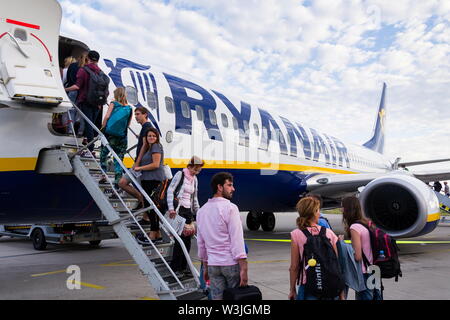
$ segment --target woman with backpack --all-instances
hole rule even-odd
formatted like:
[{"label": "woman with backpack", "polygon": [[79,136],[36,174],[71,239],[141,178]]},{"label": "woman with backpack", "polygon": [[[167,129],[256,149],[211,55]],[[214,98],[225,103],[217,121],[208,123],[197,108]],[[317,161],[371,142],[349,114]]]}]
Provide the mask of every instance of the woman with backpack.
[{"label": "woman with backpack", "polygon": [[[337,258],[337,249],[336,245],[338,238],[332,230],[319,226],[318,223],[320,216],[320,201],[312,197],[304,197],[297,204],[297,210],[299,214],[297,221],[298,228],[291,232],[291,255],[290,276],[290,287],[289,300],[334,300],[339,298],[343,299],[343,294],[344,284],[340,276],[340,270]],[[298,293],[296,287],[297,282],[299,284]]]},{"label": "woman with backpack", "polygon": [[[347,236],[351,239],[352,246],[354,250],[354,256],[357,263],[362,263],[362,269],[364,280],[366,283],[370,275],[367,270],[368,266],[373,264],[373,254],[371,244],[371,240],[369,231],[366,226],[368,226],[372,223],[367,219],[363,217],[361,206],[358,198],[351,196],[352,197],[347,197],[342,200],[342,204],[343,222]],[[377,289],[368,289],[355,293],[356,300],[382,300],[381,290]]]},{"label": "woman with backpack", "polygon": [[[198,180],[196,176],[200,173],[204,165],[204,161],[198,157],[193,156],[190,160],[186,168],[176,173],[169,186],[167,192],[167,201],[169,216],[173,220],[177,214],[186,219],[185,224],[185,228],[180,236],[185,245],[188,252],[190,251],[192,237],[195,233],[195,224],[194,226],[195,215],[199,208],[198,195]],[[173,257],[170,266],[178,277],[182,277],[187,271],[187,261],[179,243],[176,240],[173,252]]]},{"label": "woman with backpack", "polygon": [[[114,98],[115,100],[110,103],[107,113],[102,124],[102,130],[111,147],[121,160],[122,162],[127,149],[127,136],[128,128],[130,124],[132,116],[132,109],[128,104],[126,96],[126,92],[124,88],[117,88],[114,92]],[[102,146],[100,157],[101,168],[106,172],[107,170],[107,158],[110,152],[106,146]],[[123,170],[119,163],[114,158],[115,172],[115,179],[114,181],[116,189],[118,190],[118,183],[122,175]],[[99,184],[103,184],[107,183],[106,177],[103,177],[99,182]]]},{"label": "woman with backpack", "polygon": [[[149,197],[153,194],[152,193],[166,177],[163,167],[164,159],[164,154],[163,147],[160,142],[158,129],[153,128],[149,128],[135,166],[134,170],[142,173],[141,178],[141,185]],[[138,221],[142,225],[150,225],[150,232],[149,236],[152,241],[160,241],[162,239],[159,227],[159,218],[155,211],[151,210],[149,214],[145,213],[142,220]],[[149,207],[150,205],[144,196],[144,206]],[[144,237],[141,241],[146,242]]]}]

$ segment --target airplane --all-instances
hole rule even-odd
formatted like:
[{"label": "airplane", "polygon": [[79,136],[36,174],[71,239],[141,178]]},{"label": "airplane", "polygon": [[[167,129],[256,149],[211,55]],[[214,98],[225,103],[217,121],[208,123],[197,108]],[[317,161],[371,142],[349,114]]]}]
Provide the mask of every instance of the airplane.
[{"label": "airplane", "polygon": [[[133,107],[144,106],[149,110],[149,120],[159,132],[165,155],[164,161],[175,171],[184,167],[193,154],[203,158],[206,164],[199,177],[199,200],[202,205],[212,196],[209,184],[214,173],[225,171],[233,173],[236,191],[232,199],[242,212],[248,212],[246,222],[249,229],[271,231],[275,226],[274,212],[294,211],[297,201],[309,191],[323,196],[325,207],[337,207],[344,196],[358,194],[366,215],[385,231],[395,237],[412,237],[429,233],[435,229],[440,219],[439,203],[434,193],[424,182],[449,179],[450,172],[430,172],[414,173],[401,168],[422,164],[418,162],[401,163],[398,159],[394,161],[383,155],[384,148],[387,87],[384,83],[372,139],[361,145],[346,143],[329,133],[323,133],[288,115],[278,115],[256,104],[233,98],[198,81],[148,62],[144,57],[138,60],[123,56],[116,57],[113,49],[100,53],[99,67],[110,77],[110,92],[119,87],[126,87],[129,101]],[[53,0],[34,2],[23,0],[10,1],[0,0],[2,10],[0,21],[0,224],[11,224],[92,221],[102,219],[100,211],[81,182],[73,175],[41,174],[42,152],[63,145],[75,145],[73,136],[60,132],[54,120],[72,107],[64,90],[60,75],[60,68],[65,57],[96,48],[79,39],[73,39],[60,34],[62,10],[58,2]],[[137,144],[135,135],[129,133],[128,146]],[[123,162],[130,168],[133,163],[132,156],[127,156]],[[132,120],[131,130],[139,132],[140,126]],[[442,162],[450,159],[438,159],[426,163]]]}]

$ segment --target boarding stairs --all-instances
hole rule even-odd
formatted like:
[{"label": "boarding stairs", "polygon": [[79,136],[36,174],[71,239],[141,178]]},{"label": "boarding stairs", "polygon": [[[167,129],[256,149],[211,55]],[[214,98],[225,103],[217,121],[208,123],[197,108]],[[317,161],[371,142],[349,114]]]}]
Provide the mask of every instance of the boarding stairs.
[{"label": "boarding stairs", "polygon": [[[440,209],[448,213],[450,213],[450,198],[443,194],[435,191],[435,193],[439,201],[439,203]],[[450,217],[448,216],[441,215],[441,222],[445,222],[446,223],[450,222]]]},{"label": "boarding stairs", "polygon": [[[75,145],[63,145],[44,151],[41,156],[43,160],[40,169],[41,173],[58,174],[73,174],[81,181],[88,191],[106,219],[113,228],[118,237],[122,240],[123,244],[161,300],[198,300],[207,299],[204,293],[200,288],[199,274],[194,266],[184,244],[181,239],[136,180],[110,146],[106,138],[84,114],[75,106],[88,125],[91,125],[98,134],[97,138],[87,145],[80,145],[75,135]],[[125,173],[130,175],[135,186],[150,204],[150,207],[137,210],[138,200],[129,196],[124,196],[114,187],[114,172],[102,170],[99,159],[95,157],[88,149],[89,145],[99,142],[109,150],[113,158],[118,161]],[[158,243],[151,241],[147,234],[149,226],[139,224],[138,220],[143,214],[151,209],[155,210],[160,220],[160,228],[163,240]],[[180,243],[187,260],[190,274],[179,278],[170,267],[175,240]],[[107,184],[98,184],[102,177],[107,177]],[[138,235],[145,236],[147,243],[137,239]],[[80,156],[84,153],[89,152],[88,156]],[[99,155],[99,148],[95,153]]]}]

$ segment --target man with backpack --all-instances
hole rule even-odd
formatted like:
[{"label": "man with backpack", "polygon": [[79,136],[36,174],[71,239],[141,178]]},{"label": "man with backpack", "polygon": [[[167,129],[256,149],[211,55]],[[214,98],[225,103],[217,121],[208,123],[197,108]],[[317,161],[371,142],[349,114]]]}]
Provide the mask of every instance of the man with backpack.
[{"label": "man with backpack", "polygon": [[[87,59],[88,64],[78,70],[77,75],[77,80],[75,84],[65,89],[68,92],[78,90],[77,104],[86,117],[93,123],[95,123],[97,118],[101,112],[102,108],[107,102],[107,98],[109,94],[108,88],[110,79],[98,66],[98,64],[100,57],[99,53],[95,51],[89,51]],[[94,138],[94,131],[92,126],[86,123],[84,127],[84,134],[87,139],[88,145]],[[90,145],[88,149],[92,152],[94,149],[94,145]],[[85,156],[90,156],[88,152],[82,155]]]}]

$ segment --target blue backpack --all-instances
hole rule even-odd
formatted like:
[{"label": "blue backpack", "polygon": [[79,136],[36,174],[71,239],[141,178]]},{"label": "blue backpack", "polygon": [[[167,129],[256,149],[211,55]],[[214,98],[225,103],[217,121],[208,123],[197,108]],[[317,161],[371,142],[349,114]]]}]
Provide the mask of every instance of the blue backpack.
[{"label": "blue backpack", "polygon": [[131,107],[127,105],[123,105],[115,101],[114,102],[114,108],[110,117],[107,123],[105,133],[112,136],[121,137],[125,137],[127,134],[127,129],[130,117],[131,117]]}]

